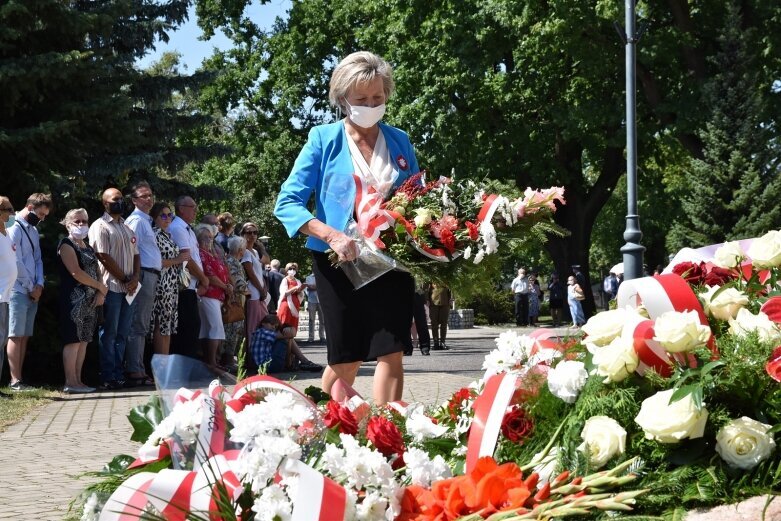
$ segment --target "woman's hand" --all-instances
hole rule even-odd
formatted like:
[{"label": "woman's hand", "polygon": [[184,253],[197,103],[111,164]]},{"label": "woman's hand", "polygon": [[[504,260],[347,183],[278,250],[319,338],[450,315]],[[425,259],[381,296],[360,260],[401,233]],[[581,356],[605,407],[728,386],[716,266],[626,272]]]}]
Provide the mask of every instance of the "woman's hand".
[{"label": "woman's hand", "polygon": [[101,292],[97,292],[94,297],[92,307],[97,307],[103,305],[105,300],[105,294]]},{"label": "woman's hand", "polygon": [[179,253],[175,258],[175,264],[181,264],[190,260],[191,256],[189,251],[190,250]]},{"label": "woman's hand", "polygon": [[108,292],[108,288],[105,284],[99,283],[99,285],[97,289],[98,294],[103,295],[104,299]]},{"label": "woman's hand", "polygon": [[329,246],[338,256],[338,260],[341,262],[354,260],[357,256],[357,247],[353,239],[341,232],[334,230],[327,238],[327,242]]}]

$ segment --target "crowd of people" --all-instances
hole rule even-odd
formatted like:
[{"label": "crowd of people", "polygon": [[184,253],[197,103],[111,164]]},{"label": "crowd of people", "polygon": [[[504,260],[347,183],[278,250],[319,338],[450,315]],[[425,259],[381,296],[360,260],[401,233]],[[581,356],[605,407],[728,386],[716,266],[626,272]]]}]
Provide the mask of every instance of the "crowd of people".
[{"label": "crowd of people", "polygon": [[[91,222],[86,208],[69,209],[60,223],[67,233],[57,246],[57,264],[59,275],[59,333],[63,348],[65,393],[84,393],[155,384],[148,370],[149,346],[155,355],[180,354],[200,359],[217,374],[237,371],[237,350],[243,341],[250,347],[267,315],[285,343],[284,349],[295,356],[277,370],[323,371],[323,367],[308,360],[295,343],[303,294],[308,294],[313,323],[318,309],[315,283],[298,281],[296,263],[287,264],[285,274],[279,273],[280,261],[268,257],[255,223],[247,222],[235,233],[236,221],[230,213],[204,215],[196,223],[197,203],[191,196],[178,196],[173,204],[156,201],[151,186],[142,180],[127,189],[127,197],[117,188],[109,188],[102,193],[103,213]],[[31,389],[23,380],[23,366],[44,284],[40,239],[36,226],[48,216],[53,207],[51,195],[38,193],[30,195],[23,209],[16,213],[9,197],[0,197],[0,345],[7,345],[12,390],[21,391]],[[99,388],[87,386],[81,378],[88,344],[97,335],[99,350]],[[250,373],[265,361],[249,359]],[[321,320],[320,341],[325,336]],[[0,369],[5,351],[0,349]],[[128,215],[127,198],[133,205]]]}]

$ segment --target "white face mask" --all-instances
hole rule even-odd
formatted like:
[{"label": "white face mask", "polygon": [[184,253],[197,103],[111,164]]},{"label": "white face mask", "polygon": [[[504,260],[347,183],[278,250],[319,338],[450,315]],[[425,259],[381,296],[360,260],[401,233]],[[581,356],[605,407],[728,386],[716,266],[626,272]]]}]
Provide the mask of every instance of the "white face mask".
[{"label": "white face mask", "polygon": [[67,228],[72,236],[77,239],[83,239],[88,236],[89,228],[87,225],[72,225]]},{"label": "white face mask", "polygon": [[381,120],[385,113],[386,105],[384,104],[375,107],[361,106],[352,106],[345,100],[350,112],[348,116],[351,121],[362,128],[371,128]]},{"label": "white face mask", "polygon": [[296,270],[291,270],[293,269],[289,270],[288,269],[287,273],[289,276],[294,277],[296,274]]}]

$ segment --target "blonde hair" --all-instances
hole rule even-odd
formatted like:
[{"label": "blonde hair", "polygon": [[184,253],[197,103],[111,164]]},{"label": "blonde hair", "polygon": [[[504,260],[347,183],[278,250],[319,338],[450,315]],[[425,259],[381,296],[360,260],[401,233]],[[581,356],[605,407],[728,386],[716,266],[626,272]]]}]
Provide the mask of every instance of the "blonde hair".
[{"label": "blonde hair", "polygon": [[386,99],[390,97],[395,87],[392,75],[392,68],[384,59],[377,55],[366,51],[361,51],[350,54],[337,65],[332,74],[330,82],[329,97],[330,104],[334,107],[346,111],[345,98],[356,84],[371,82],[377,76],[382,77],[384,91]]},{"label": "blonde hair", "polygon": [[79,214],[83,214],[87,219],[89,219],[87,210],[83,208],[75,208],[77,209],[72,209],[68,211],[64,217],[60,222],[60,224],[66,227],[73,222],[75,216]]}]

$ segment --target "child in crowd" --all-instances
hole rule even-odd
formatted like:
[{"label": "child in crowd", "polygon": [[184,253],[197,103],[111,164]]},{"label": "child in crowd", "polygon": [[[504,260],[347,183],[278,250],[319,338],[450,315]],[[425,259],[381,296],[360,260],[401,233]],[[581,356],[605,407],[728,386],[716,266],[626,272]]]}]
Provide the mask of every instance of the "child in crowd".
[{"label": "child in crowd", "polygon": [[250,348],[253,359],[259,368],[267,364],[266,373],[272,373],[299,370],[314,372],[319,372],[323,370],[322,366],[312,362],[305,357],[295,341],[295,328],[281,325],[278,316],[274,314],[269,314],[261,320],[260,326],[253,335]]}]

